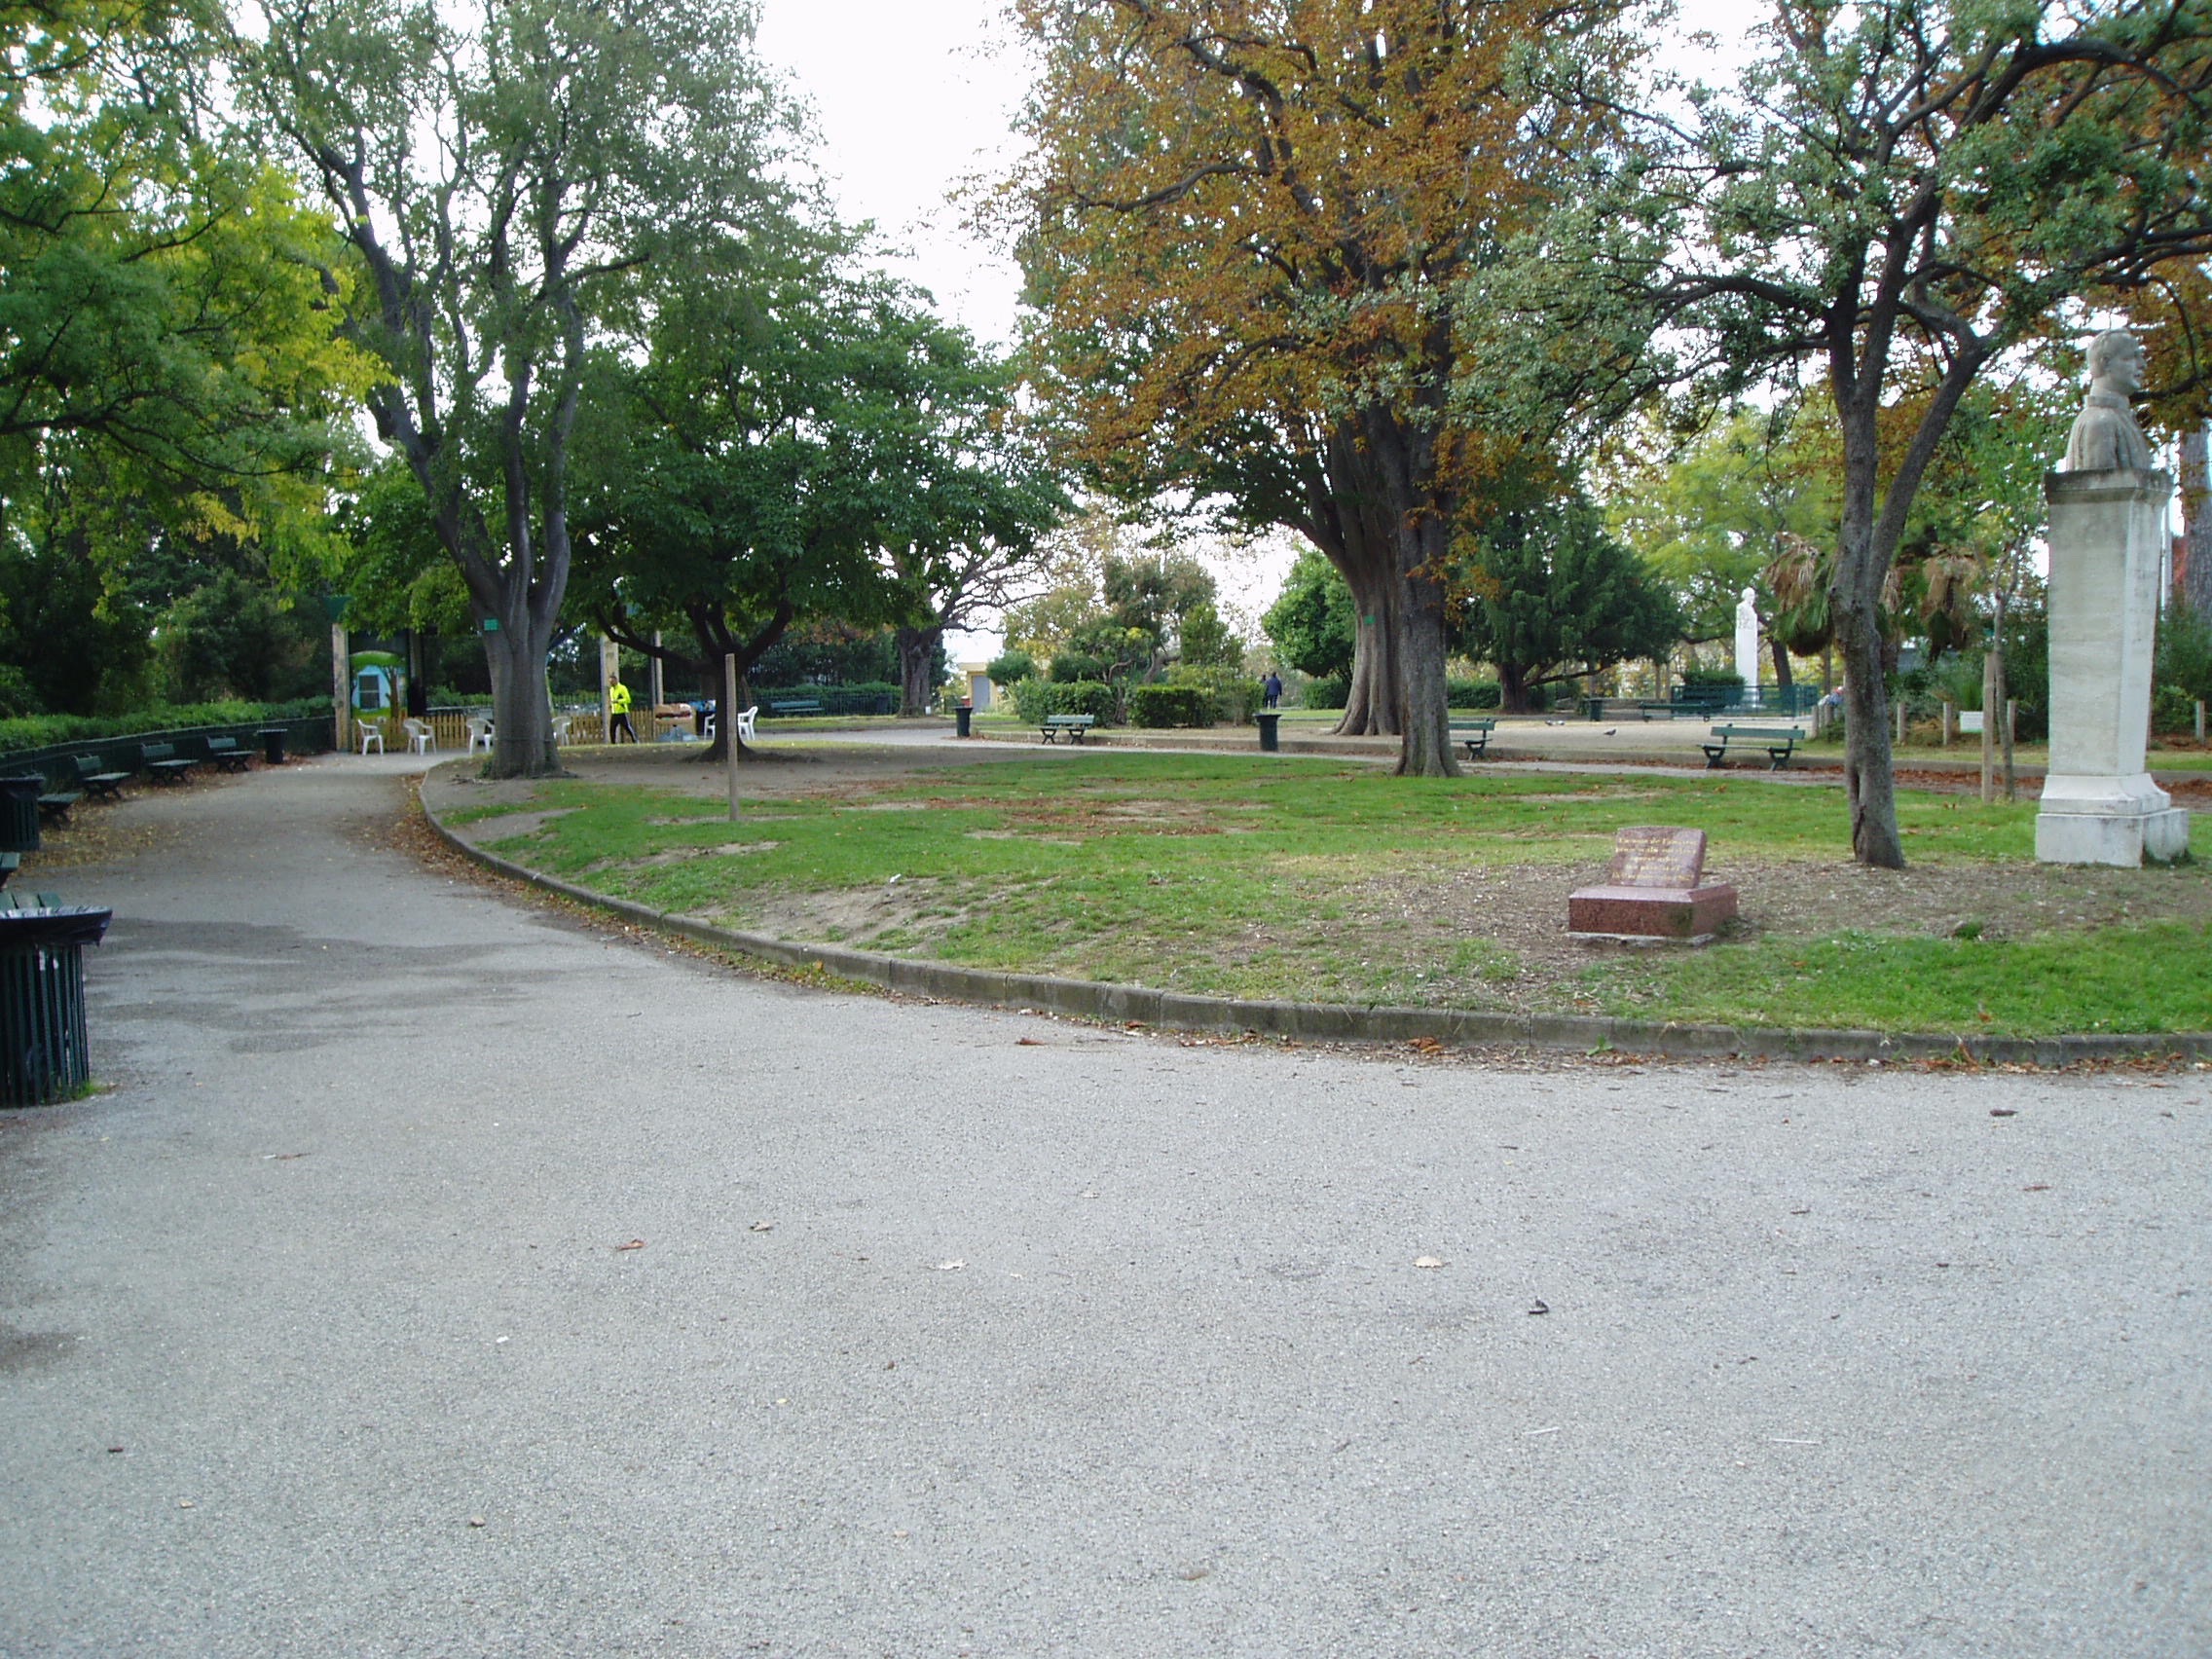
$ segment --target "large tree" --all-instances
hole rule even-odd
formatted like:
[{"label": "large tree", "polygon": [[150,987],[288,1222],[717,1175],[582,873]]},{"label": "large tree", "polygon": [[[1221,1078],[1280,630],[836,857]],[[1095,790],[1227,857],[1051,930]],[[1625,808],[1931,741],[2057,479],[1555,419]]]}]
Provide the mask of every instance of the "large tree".
[{"label": "large tree", "polygon": [[671,8],[638,0],[483,0],[471,11],[416,0],[267,0],[253,91],[335,207],[364,281],[348,325],[385,369],[368,401],[380,436],[404,461],[425,498],[439,542],[461,571],[490,667],[497,722],[494,775],[535,775],[558,770],[544,669],[571,570],[570,465],[589,357],[601,335],[635,323],[629,276],[653,262],[682,262],[704,240],[742,243],[760,221],[780,222],[789,189],[775,184],[784,125],[751,51],[752,9],[735,0]]},{"label": "large tree", "polygon": [[1665,258],[1611,263],[1612,282],[1555,256],[1564,314],[1641,309],[1700,333],[1735,384],[1806,371],[1825,382],[1841,449],[1840,510],[1829,607],[1847,673],[1847,778],[1855,857],[1872,866],[1901,866],[1883,671],[1882,602],[1923,481],[1968,390],[1987,368],[2079,313],[2069,308],[2136,291],[2162,271],[2212,252],[2204,163],[2212,130],[2212,0],[2110,0],[2076,8],[1926,0],[1848,7],[1822,0],[1777,0],[1759,57],[1731,89],[1699,97],[1690,116],[1651,119],[1642,157],[1610,193],[1592,182],[1574,229],[1585,242],[1619,249],[1610,227],[1639,221],[1667,235]]},{"label": "large tree", "polygon": [[1670,648],[1680,636],[1680,613],[1635,554],[1606,534],[1602,515],[1587,498],[1578,493],[1504,503],[1487,516],[1485,530],[1465,552],[1455,584],[1465,653],[1496,665],[1505,711],[1526,712],[1535,691],[1634,657],[1654,656]]},{"label": "large tree", "polygon": [[1025,122],[1036,147],[1019,183],[1034,218],[1022,251],[1062,401],[1088,457],[1108,475],[1160,488],[1250,490],[1246,517],[1319,530],[1313,539],[1341,568],[1362,611],[1362,664],[1386,671],[1378,691],[1401,734],[1401,772],[1454,773],[1445,685],[1446,570],[1475,487],[1515,461],[1525,435],[1471,418],[1462,386],[1490,365],[1465,346],[1464,281],[1547,201],[1540,161],[1603,115],[1527,96],[1516,63],[1528,37],[1602,39],[1607,7],[1424,0],[1024,0],[1016,12],[1042,53],[1043,72]]},{"label": "large tree", "polygon": [[18,664],[48,707],[80,711],[143,699],[148,617],[227,568],[258,586],[310,585],[333,556],[326,497],[367,365],[336,337],[337,317],[316,266],[331,228],[266,161],[257,133],[226,116],[219,93],[229,34],[221,11],[183,0],[130,6],[56,0],[0,8],[0,555],[17,610],[0,628],[0,659]]}]

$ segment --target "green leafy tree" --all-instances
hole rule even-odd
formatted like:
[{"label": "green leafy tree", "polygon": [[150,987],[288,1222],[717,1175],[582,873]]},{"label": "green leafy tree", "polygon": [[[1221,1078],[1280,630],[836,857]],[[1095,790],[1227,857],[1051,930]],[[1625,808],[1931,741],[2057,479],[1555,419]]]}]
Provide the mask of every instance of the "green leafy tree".
[{"label": "green leafy tree", "polygon": [[1262,617],[1262,626],[1285,665],[1316,678],[1350,678],[1358,624],[1351,590],[1333,562],[1314,550],[1300,552],[1275,602]]},{"label": "green leafy tree", "polygon": [[[829,617],[856,627],[911,625],[923,604],[943,607],[962,578],[987,587],[993,571],[1013,568],[1059,502],[1048,479],[1014,470],[968,427],[1004,389],[995,372],[979,372],[966,339],[920,314],[910,292],[876,277],[844,274],[835,242],[789,242],[785,263],[768,271],[737,247],[729,264],[684,274],[659,290],[650,354],[642,366],[606,359],[607,414],[588,436],[593,479],[585,509],[594,533],[578,576],[600,625],[626,646],[652,652],[654,629],[688,635],[695,652],[682,663],[719,685],[723,656],[736,657],[741,682],[795,624]],[[934,638],[914,673],[926,677],[938,657]]]},{"label": "green leafy tree", "polygon": [[1683,613],[1683,638],[1691,643],[1731,640],[1742,588],[1751,586],[1774,646],[1777,679],[1789,684],[1788,646],[1774,624],[1779,608],[1764,572],[1792,537],[1832,543],[1836,502],[1830,430],[1794,404],[1770,412],[1741,408],[1728,412],[1663,464],[1632,474],[1609,497],[1606,519],[1614,533],[1638,551],[1677,595]]},{"label": "green leafy tree", "polygon": [[1634,553],[1606,534],[1602,514],[1586,497],[1579,495],[1508,506],[1488,515],[1486,530],[1463,554],[1455,584],[1460,617],[1459,644],[1466,654],[1495,664],[1507,712],[1526,712],[1537,687],[1564,682],[1626,659],[1657,655],[1671,648],[1680,636],[1680,613]]},{"label": "green leafy tree", "polygon": [[1760,56],[1730,89],[1699,97],[1692,124],[1654,114],[1632,160],[1590,187],[1545,251],[1563,339],[1577,319],[1609,309],[1663,319],[1706,342],[1734,385],[1804,371],[1824,382],[1836,421],[1840,497],[1829,607],[1847,673],[1846,776],[1855,857],[1873,866],[1901,866],[1883,665],[1883,598],[1910,529],[1919,490],[1968,391],[1985,371],[2070,320],[2069,308],[2138,291],[2212,253],[2212,210],[2203,168],[2212,152],[2212,0],[2119,0],[2080,10],[1936,0],[1844,8],[1820,0],[1776,0]]},{"label": "green leafy tree", "polygon": [[345,308],[348,331],[382,366],[368,404],[378,432],[422,489],[439,543],[460,571],[490,671],[497,720],[496,776],[556,772],[545,670],[571,578],[572,449],[596,337],[637,327],[637,273],[692,259],[701,243],[742,240],[758,223],[780,221],[792,191],[774,181],[789,129],[751,52],[752,11],[730,0],[673,8],[633,0],[495,0],[470,16],[422,0],[267,0],[250,88],[267,119],[290,143],[336,211],[362,285]]}]

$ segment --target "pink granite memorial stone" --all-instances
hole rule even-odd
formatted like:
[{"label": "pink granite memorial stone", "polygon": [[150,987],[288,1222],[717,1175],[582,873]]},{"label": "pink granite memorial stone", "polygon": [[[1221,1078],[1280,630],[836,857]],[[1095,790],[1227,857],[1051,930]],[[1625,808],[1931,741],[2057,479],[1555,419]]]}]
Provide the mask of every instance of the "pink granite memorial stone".
[{"label": "pink granite memorial stone", "polygon": [[1619,830],[1606,884],[1570,894],[1568,924],[1571,937],[1631,941],[1708,942],[1737,912],[1737,891],[1730,884],[1701,884],[1706,838],[1702,830],[1662,827],[1631,827]]}]

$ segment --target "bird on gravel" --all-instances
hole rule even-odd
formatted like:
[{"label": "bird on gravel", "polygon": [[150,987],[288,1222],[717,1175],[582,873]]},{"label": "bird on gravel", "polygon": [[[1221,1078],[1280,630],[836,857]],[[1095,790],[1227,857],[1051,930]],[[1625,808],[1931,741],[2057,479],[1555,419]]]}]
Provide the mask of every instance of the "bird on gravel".
[{"label": "bird on gravel", "polygon": [[1618,727],[1613,728],[1607,728],[1603,735],[1609,737],[1616,735]]}]

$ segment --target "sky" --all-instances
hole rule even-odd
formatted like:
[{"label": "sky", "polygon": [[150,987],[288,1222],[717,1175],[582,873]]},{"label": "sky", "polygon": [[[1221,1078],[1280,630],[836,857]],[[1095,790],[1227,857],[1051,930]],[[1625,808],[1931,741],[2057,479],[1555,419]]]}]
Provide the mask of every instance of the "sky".
[{"label": "sky", "polygon": [[[946,200],[960,179],[1002,173],[1019,152],[1010,127],[1026,86],[1026,60],[1002,16],[1004,0],[852,0],[834,8],[814,0],[764,0],[756,49],[813,107],[823,146],[817,164],[846,220],[871,219],[886,243],[904,252],[886,267],[931,290],[943,313],[985,341],[1006,345],[1013,339],[1020,280],[1010,260],[963,227],[963,211]],[[1272,602],[1297,549],[1287,535],[1250,548],[1195,547],[1221,582],[1225,612],[1255,640],[1257,614]],[[1732,43],[1760,9],[1755,0],[1683,0],[1676,40],[1705,29]],[[996,641],[988,637],[953,645],[959,657],[995,654]],[[1710,72],[1710,60],[1685,49],[1679,67]]]}]

